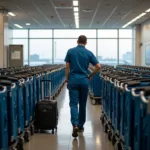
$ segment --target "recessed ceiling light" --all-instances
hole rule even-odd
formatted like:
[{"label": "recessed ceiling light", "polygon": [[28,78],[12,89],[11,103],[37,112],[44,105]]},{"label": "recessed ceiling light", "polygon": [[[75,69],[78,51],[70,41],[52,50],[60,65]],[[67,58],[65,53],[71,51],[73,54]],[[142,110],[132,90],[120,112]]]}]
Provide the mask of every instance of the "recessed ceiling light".
[{"label": "recessed ceiling light", "polygon": [[78,1],[76,0],[73,1],[73,6],[78,6]]},{"label": "recessed ceiling light", "polygon": [[17,24],[14,24],[15,26],[19,28],[23,28],[23,27]]},{"label": "recessed ceiling light", "polygon": [[79,8],[78,7],[74,7],[74,11],[77,12],[79,11]]},{"label": "recessed ceiling light", "polygon": [[16,16],[14,13],[10,12],[7,13],[11,16]]},{"label": "recessed ceiling light", "polygon": [[92,9],[84,9],[81,11],[86,12],[92,12],[94,10]]},{"label": "recessed ceiling light", "polygon": [[149,11],[150,13],[150,9],[149,9],[145,11],[148,13]]},{"label": "recessed ceiling light", "polygon": [[26,23],[27,27],[28,26],[32,25],[30,23]]}]

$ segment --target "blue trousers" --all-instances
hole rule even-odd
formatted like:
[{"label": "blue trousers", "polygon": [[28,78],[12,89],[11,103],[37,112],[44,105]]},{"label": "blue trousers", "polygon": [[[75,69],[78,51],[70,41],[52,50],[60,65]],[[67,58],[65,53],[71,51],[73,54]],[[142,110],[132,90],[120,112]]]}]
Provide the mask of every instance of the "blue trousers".
[{"label": "blue trousers", "polygon": [[[80,129],[81,128],[84,126],[86,119],[86,107],[88,92],[88,84],[69,84],[68,87],[69,91],[70,103],[71,119],[71,122],[73,126],[76,125],[78,125]],[[78,107],[78,103],[79,105],[79,110]]]}]

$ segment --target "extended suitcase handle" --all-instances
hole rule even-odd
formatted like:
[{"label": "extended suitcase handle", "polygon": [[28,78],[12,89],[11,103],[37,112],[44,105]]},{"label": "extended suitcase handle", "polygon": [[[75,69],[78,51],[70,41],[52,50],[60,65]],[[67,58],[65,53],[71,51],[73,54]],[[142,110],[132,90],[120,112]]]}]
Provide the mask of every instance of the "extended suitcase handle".
[{"label": "extended suitcase handle", "polygon": [[49,84],[50,88],[49,86],[50,90],[50,94],[49,97],[50,99],[48,100],[51,100],[51,95],[52,97],[51,90],[51,86],[52,80],[41,80],[42,84],[42,99],[44,99],[44,82],[49,82],[50,86]]}]

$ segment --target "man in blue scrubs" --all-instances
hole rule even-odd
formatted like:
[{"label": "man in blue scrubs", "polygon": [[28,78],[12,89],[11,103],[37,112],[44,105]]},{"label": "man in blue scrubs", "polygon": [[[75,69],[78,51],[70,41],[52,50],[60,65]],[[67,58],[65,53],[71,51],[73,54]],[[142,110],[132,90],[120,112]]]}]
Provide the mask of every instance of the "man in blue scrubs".
[{"label": "man in blue scrubs", "polygon": [[[86,119],[86,106],[88,93],[88,89],[89,81],[92,76],[99,71],[100,71],[101,67],[98,61],[92,52],[86,49],[85,46],[87,44],[87,40],[86,36],[82,35],[78,38],[77,44],[78,42],[78,46],[69,50],[68,51],[65,59],[66,65],[66,78],[67,86],[69,90],[70,101],[71,117],[71,122],[73,126],[73,131],[72,136],[76,138],[78,136],[78,132],[83,132],[84,130],[84,126]],[[95,69],[90,75],[88,69],[90,63],[95,66]],[[79,113],[78,110],[78,103],[79,105]]]}]

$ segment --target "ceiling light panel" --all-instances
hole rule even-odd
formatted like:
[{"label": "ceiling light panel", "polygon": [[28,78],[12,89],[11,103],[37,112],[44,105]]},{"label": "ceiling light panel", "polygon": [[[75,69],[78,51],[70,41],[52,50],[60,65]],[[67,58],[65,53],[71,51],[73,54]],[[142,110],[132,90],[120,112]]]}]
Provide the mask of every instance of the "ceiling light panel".
[{"label": "ceiling light panel", "polygon": [[150,9],[149,9],[145,11],[147,12],[146,13],[150,12]]},{"label": "ceiling light panel", "polygon": [[77,0],[73,0],[73,8],[74,12],[75,24],[76,28],[79,28],[79,6],[78,8],[79,4],[79,1]]},{"label": "ceiling light panel", "polygon": [[79,16],[79,14],[80,13],[76,12],[75,11],[74,16]]},{"label": "ceiling light panel", "polygon": [[23,28],[23,27],[17,24],[15,24],[13,25],[19,28]]},{"label": "ceiling light panel", "polygon": [[78,12],[79,10],[79,8],[78,7],[74,7],[74,12]]},{"label": "ceiling light panel", "polygon": [[78,4],[79,4],[77,0],[73,0],[73,6],[78,6]]},{"label": "ceiling light panel", "polygon": [[28,26],[32,25],[30,23],[26,23],[27,27]]},{"label": "ceiling light panel", "polygon": [[10,12],[7,13],[11,16],[16,16],[14,13]]},{"label": "ceiling light panel", "polygon": [[125,28],[130,25],[137,20],[146,15],[146,13],[143,13],[141,14],[135,18],[133,19],[122,27],[123,28]]}]

